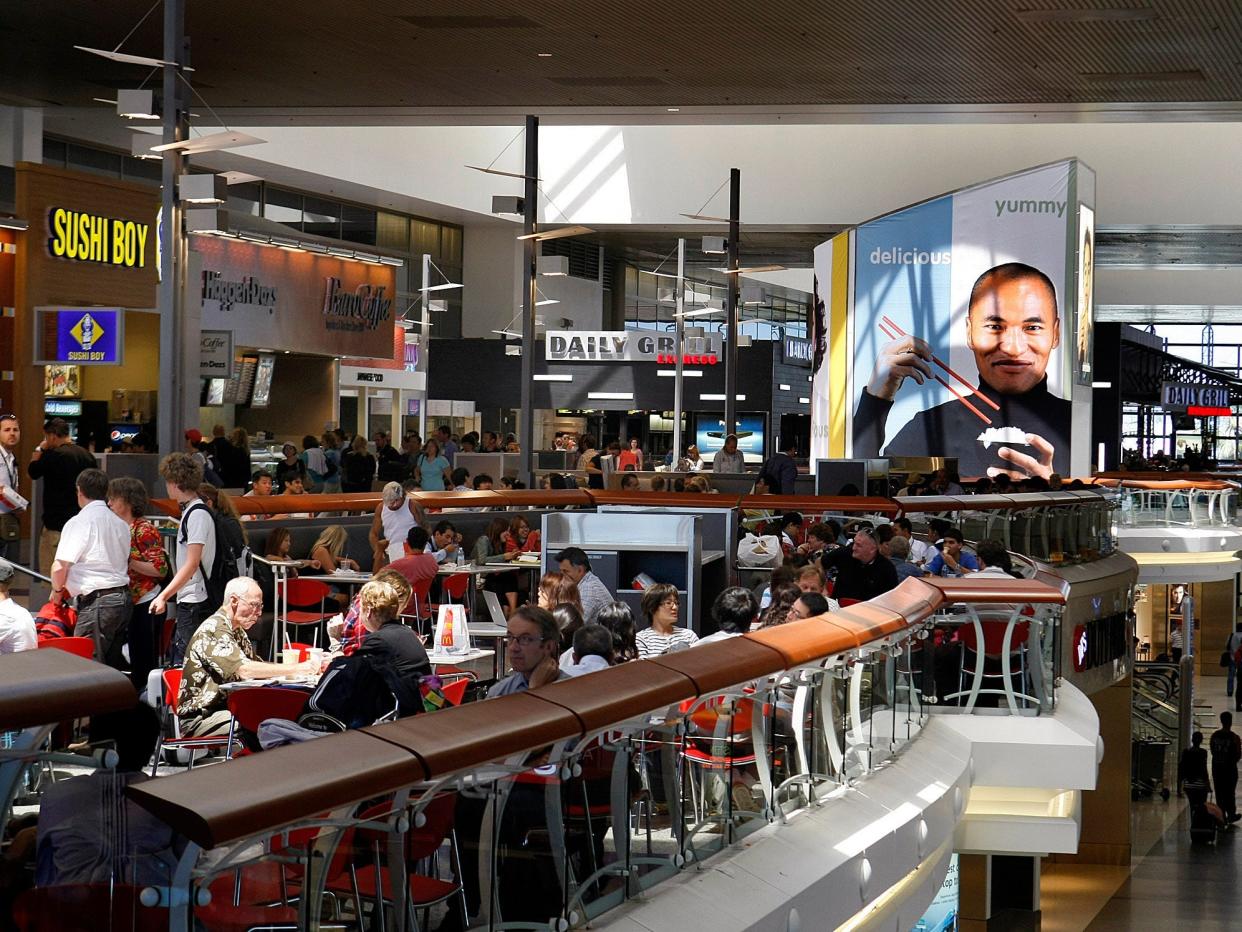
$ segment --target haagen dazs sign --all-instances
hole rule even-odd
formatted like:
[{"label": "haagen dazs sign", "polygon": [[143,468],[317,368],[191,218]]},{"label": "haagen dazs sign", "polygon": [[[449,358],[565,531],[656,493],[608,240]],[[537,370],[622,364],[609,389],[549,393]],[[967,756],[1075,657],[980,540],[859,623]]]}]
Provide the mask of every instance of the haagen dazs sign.
[{"label": "haagen dazs sign", "polygon": [[202,300],[218,302],[220,312],[228,312],[235,309],[252,308],[273,314],[277,303],[278,293],[276,288],[265,285],[254,277],[246,276],[238,280],[227,280],[219,272],[203,270]]},{"label": "haagen dazs sign", "polygon": [[[653,362],[673,365],[676,361],[676,337],[672,334],[635,331],[547,331],[545,347],[547,362]],[[719,334],[711,334],[701,337],[686,337],[682,362],[692,365],[716,365],[721,357],[721,339]]]},{"label": "haagen dazs sign", "polygon": [[386,296],[386,287],[360,283],[352,292],[343,290],[339,278],[328,276],[326,280],[323,310],[328,330],[352,332],[373,331],[382,323],[390,320],[392,300]]}]

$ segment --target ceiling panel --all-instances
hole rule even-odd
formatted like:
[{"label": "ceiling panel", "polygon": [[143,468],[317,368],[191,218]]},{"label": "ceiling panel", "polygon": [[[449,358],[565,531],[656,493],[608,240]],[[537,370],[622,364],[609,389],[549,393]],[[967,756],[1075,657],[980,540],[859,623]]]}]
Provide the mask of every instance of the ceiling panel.
[{"label": "ceiling panel", "polygon": [[[834,0],[813,4],[783,0],[697,4],[603,0],[456,0],[449,12],[420,0],[283,4],[235,0],[190,0],[187,15],[195,76],[213,107],[609,107],[1171,102],[1242,101],[1242,3],[1228,0]],[[6,3],[0,33],[0,101],[85,105],[104,88],[138,84],[147,75],[73,50],[75,44],[112,49],[151,7],[150,0],[59,0],[55,3]],[[144,55],[162,55],[159,5],[122,48]]]}]

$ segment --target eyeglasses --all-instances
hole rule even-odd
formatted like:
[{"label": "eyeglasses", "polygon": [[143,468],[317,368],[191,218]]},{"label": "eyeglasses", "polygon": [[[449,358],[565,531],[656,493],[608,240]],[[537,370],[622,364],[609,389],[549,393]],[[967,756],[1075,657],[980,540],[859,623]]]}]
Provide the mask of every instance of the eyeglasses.
[{"label": "eyeglasses", "polygon": [[668,608],[675,607],[679,607],[679,599],[676,597],[668,597],[660,603],[661,607]]},{"label": "eyeglasses", "polygon": [[239,598],[237,598],[237,605],[245,605],[256,610],[262,610],[264,604],[262,599],[254,600],[250,600]]},{"label": "eyeglasses", "polygon": [[528,648],[539,644],[548,639],[539,636],[527,635],[516,636],[512,635],[506,635],[505,640],[507,645],[517,644],[523,648]]}]

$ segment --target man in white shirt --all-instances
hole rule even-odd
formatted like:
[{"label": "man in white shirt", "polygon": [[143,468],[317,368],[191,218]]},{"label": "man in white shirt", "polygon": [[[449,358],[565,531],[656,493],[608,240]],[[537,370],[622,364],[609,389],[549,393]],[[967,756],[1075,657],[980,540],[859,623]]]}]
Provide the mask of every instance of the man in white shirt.
[{"label": "man in white shirt", "polygon": [[934,550],[929,544],[913,537],[911,523],[907,518],[899,517],[892,521],[892,527],[894,536],[904,537],[909,543],[909,561],[918,565],[924,565],[936,554],[928,552]]},{"label": "man in white shirt", "polygon": [[15,454],[20,441],[20,427],[16,415],[3,413],[0,417],[0,559],[15,561],[19,559],[20,537],[19,511],[24,509],[15,508],[5,502],[19,492],[20,471]]},{"label": "man in white shirt", "polygon": [[178,532],[175,554],[177,568],[173,577],[151,603],[149,611],[152,615],[163,614],[170,599],[176,594],[176,621],[172,649],[172,662],[176,667],[182,664],[189,641],[197,629],[219,606],[209,603],[206,578],[213,571],[217,552],[217,545],[214,520],[207,505],[197,494],[202,481],[202,466],[186,453],[174,453],[164,457],[159,466],[159,471],[166,484],[168,494],[181,508],[181,525]]},{"label": "man in white shirt", "polygon": [[79,513],[67,521],[60,536],[51,570],[53,604],[61,605],[67,594],[77,599],[78,620],[75,635],[94,638],[96,660],[119,669],[123,666],[122,648],[126,641],[132,608],[129,592],[130,529],[126,522],[111,511],[106,504],[108,477],[99,469],[85,469],[76,479]]},{"label": "man in white shirt", "polygon": [[582,549],[575,547],[569,547],[557,554],[555,558],[561,572],[575,582],[578,587],[580,600],[583,608],[583,617],[586,624],[594,623],[600,611],[615,599],[599,577],[591,571],[590,559]]},{"label": "man in white shirt", "polygon": [[37,648],[37,634],[35,625],[31,615],[26,609],[10,599],[9,590],[15,571],[11,564],[0,562],[0,655]]}]

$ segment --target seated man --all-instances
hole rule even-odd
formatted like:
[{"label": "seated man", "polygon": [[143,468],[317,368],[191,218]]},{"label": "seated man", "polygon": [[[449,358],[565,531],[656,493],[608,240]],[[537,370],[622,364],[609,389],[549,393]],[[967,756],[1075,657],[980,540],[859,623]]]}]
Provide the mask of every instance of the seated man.
[{"label": "seated man", "polygon": [[[387,568],[396,572],[406,579],[413,589],[418,589],[422,583],[436,578],[438,566],[436,557],[428,551],[429,535],[423,527],[415,525],[407,533],[405,556],[390,563]],[[425,595],[419,608],[422,614],[426,616],[430,600]],[[413,605],[402,607],[402,613],[413,611]]]},{"label": "seated man", "polygon": [[724,590],[717,596],[711,607],[711,616],[717,626],[717,631],[699,640],[698,645],[709,643],[734,637],[747,633],[759,616],[759,606],[753,594],[745,587],[732,587]]},{"label": "seated man", "polygon": [[36,628],[32,617],[27,609],[19,605],[9,597],[9,591],[15,572],[13,566],[6,562],[0,562],[0,654],[5,654],[34,649],[38,647]]},{"label": "seated man", "polygon": [[[262,470],[256,470],[252,476],[252,489],[245,493],[243,497],[271,497],[273,489],[273,480],[271,475]],[[260,520],[270,518],[269,514],[256,514],[243,515],[243,520]]]},{"label": "seated man", "polygon": [[889,559],[896,570],[899,583],[908,578],[920,578],[923,574],[923,569],[909,559],[910,549],[910,539],[900,536],[896,536],[888,543]]},{"label": "seated man", "polygon": [[897,585],[896,571],[892,563],[880,555],[877,541],[870,529],[858,528],[849,546],[826,552],[821,557],[821,563],[825,571],[836,569],[837,575],[834,585],[834,598],[843,603],[847,600],[865,601],[892,589]]},{"label": "seated man", "polygon": [[615,600],[604,583],[591,569],[590,558],[580,547],[568,547],[556,554],[554,558],[558,564],[560,571],[571,579],[577,585],[582,606],[584,621],[588,624],[593,623],[601,610]]},{"label": "seated man", "polygon": [[479,474],[473,477],[472,482],[473,490],[478,491],[488,491],[493,489],[494,481],[491,476],[484,474]]},{"label": "seated man", "polygon": [[836,600],[827,596],[827,582],[822,569],[817,565],[810,564],[799,569],[796,581],[799,590],[804,593],[813,593],[825,597],[829,605],[831,611],[837,611],[840,607]]},{"label": "seated man", "polygon": [[449,520],[441,520],[433,528],[430,540],[424,545],[424,551],[433,555],[437,564],[442,564],[455,558],[456,553],[460,545],[458,536],[454,525]]},{"label": "seated man", "polygon": [[227,709],[227,694],[220,688],[224,683],[277,676],[293,673],[311,675],[320,672],[313,661],[294,666],[258,661],[247,633],[259,620],[263,610],[263,596],[258,584],[250,577],[237,577],[226,584],[223,605],[198,627],[186,648],[181,687],[178,697],[178,714],[182,737],[194,737],[228,734],[231,717]]},{"label": "seated man", "polygon": [[451,479],[453,486],[453,491],[462,492],[471,490],[470,481],[470,472],[464,467],[456,467],[451,474]]},{"label": "seated man", "polygon": [[557,654],[560,641],[560,631],[551,613],[539,607],[527,605],[519,608],[507,620],[506,657],[513,672],[493,685],[486,694],[489,699],[524,691],[552,682],[565,676],[559,668]]},{"label": "seated man", "polygon": [[182,845],[169,825],[125,797],[126,786],[146,780],[142,772],[154,751],[159,726],[152,709],[142,704],[121,712],[93,716],[89,727],[92,744],[114,743],[118,758],[115,772],[104,770],[50,783],[40,801],[37,836],[35,882],[39,887],[72,884],[100,884],[169,885]]},{"label": "seated man", "polygon": [[944,531],[942,541],[937,542],[939,552],[927,565],[925,575],[949,577],[961,577],[967,572],[977,572],[980,567],[974,555],[962,550],[963,536],[958,529],[950,527]]},{"label": "seated man", "polygon": [[399,718],[415,714],[423,710],[420,681],[432,671],[426,652],[416,633],[398,621],[405,595],[403,590],[387,581],[373,580],[363,586],[358,597],[360,623],[367,632],[356,653],[333,660],[308,704],[309,709],[330,715],[351,728],[366,727],[395,710]]},{"label": "seated man", "polygon": [[566,676],[573,677],[609,668],[613,649],[612,633],[601,624],[582,625],[574,634],[571,652],[572,662],[562,668]]}]

